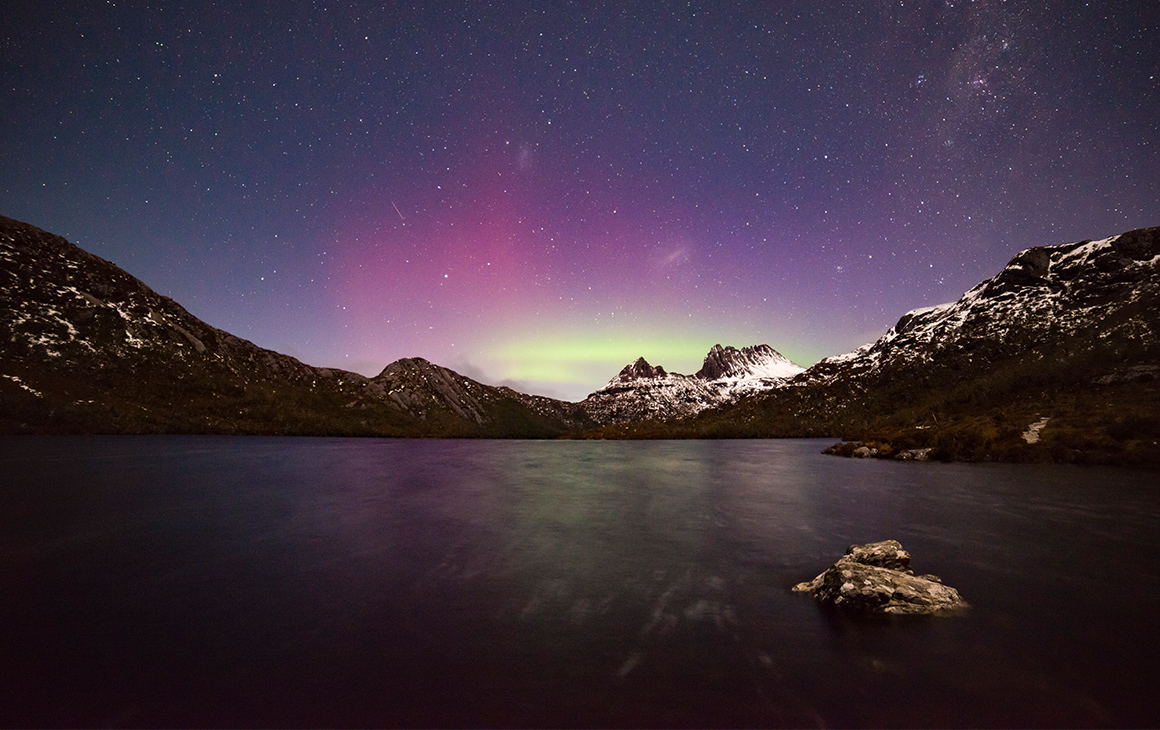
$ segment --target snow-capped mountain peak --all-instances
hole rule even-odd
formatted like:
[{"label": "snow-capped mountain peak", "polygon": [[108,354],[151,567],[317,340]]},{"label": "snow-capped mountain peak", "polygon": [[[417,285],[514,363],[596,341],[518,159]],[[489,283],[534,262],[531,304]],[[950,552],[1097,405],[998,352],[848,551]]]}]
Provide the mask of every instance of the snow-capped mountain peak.
[{"label": "snow-capped mountain peak", "polygon": [[960,368],[1022,353],[1036,359],[1056,343],[1087,330],[1098,332],[1098,340],[1118,339],[1145,344],[1157,337],[1138,311],[1160,291],[1160,227],[1133,231],[1103,239],[1031,248],[1018,253],[999,273],[968,290],[958,301],[906,312],[880,339],[853,352],[824,359],[811,368],[807,382],[848,380],[856,374],[875,374],[904,367],[925,367],[930,363],[954,360]]},{"label": "snow-capped mountain peak", "polygon": [[692,375],[666,372],[662,366],[652,366],[642,357],[627,366],[605,386],[591,394],[582,404],[585,411],[598,423],[619,423],[651,418],[666,419],[691,415],[705,409],[729,402],[741,395],[778,387],[805,369],[794,364],[766,344],[738,348],[716,344],[709,351],[700,370]]},{"label": "snow-capped mountain peak", "polygon": [[696,373],[696,377],[708,381],[729,379],[736,380],[755,378],[782,378],[791,377],[803,371],[802,367],[796,365],[766,344],[745,347],[739,350],[731,346],[723,347],[717,343],[707,355],[701,369]]},{"label": "snow-capped mountain peak", "polygon": [[628,382],[640,379],[662,378],[668,375],[662,366],[652,367],[643,356],[638,359],[624,367],[617,376],[610,381],[609,385]]}]

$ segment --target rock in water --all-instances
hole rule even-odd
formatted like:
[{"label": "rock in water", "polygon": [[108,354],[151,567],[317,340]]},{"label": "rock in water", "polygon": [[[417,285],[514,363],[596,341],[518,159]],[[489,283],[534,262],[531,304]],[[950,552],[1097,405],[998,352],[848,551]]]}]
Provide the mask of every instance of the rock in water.
[{"label": "rock in water", "polygon": [[899,542],[893,539],[859,546],[854,544],[848,547],[843,558],[858,563],[912,574],[910,567],[910,554],[904,550]]},{"label": "rock in water", "polygon": [[808,592],[821,601],[844,609],[867,613],[902,614],[924,614],[943,613],[965,608],[967,604],[955,589],[944,585],[934,575],[914,576],[910,566],[910,556],[897,541],[888,540],[864,545],[852,545],[834,565],[811,581],[800,583],[792,589],[796,592]]}]

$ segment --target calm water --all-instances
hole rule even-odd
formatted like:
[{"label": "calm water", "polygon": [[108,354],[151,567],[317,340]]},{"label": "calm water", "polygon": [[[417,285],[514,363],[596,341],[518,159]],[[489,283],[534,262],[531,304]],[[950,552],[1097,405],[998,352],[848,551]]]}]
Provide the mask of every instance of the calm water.
[{"label": "calm water", "polygon": [[[7,725],[162,726],[393,725],[1130,726],[1159,724],[1160,494],[1155,473],[1048,466],[898,464],[825,458],[820,441],[613,442],[419,441],[198,437],[0,439],[0,723]],[[966,615],[952,618],[856,621],[828,612],[788,589],[832,564],[849,543],[896,538],[913,554],[915,571],[937,573],[974,606]]]}]

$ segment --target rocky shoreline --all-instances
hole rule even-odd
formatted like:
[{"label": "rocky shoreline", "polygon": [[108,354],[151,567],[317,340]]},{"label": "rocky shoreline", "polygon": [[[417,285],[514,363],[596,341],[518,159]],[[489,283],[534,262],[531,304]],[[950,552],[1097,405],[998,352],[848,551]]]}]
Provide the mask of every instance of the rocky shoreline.
[{"label": "rocky shoreline", "polygon": [[860,441],[838,442],[825,449],[823,454],[855,458],[873,458],[909,461],[930,461],[933,448],[912,448],[895,451],[888,445],[868,443]]}]

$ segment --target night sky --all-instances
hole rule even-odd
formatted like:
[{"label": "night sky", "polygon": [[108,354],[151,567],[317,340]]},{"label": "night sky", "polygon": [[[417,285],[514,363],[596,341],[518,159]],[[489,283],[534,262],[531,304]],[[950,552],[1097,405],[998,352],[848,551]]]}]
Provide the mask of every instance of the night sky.
[{"label": "night sky", "polygon": [[1160,223],[1160,3],[994,0],[651,3],[30,2],[9,0],[0,5],[0,213],[52,231],[117,264],[210,324],[313,364],[375,374],[396,358],[418,355],[484,381],[578,401],[638,356],[677,372],[694,372],[712,344],[769,344],[802,366],[874,340],[909,309],[952,301],[1026,247],[1093,238]]}]

